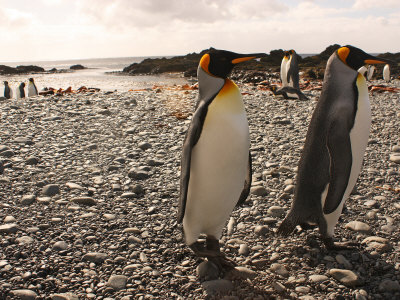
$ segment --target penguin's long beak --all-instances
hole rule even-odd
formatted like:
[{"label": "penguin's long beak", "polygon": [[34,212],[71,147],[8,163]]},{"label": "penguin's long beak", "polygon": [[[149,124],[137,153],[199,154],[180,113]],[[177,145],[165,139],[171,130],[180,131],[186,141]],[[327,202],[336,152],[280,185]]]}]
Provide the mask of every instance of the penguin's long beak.
[{"label": "penguin's long beak", "polygon": [[371,55],[367,55],[369,56],[365,59],[364,58],[364,63],[369,64],[379,64],[383,63],[387,64],[391,64],[395,63],[394,61],[382,58],[376,57]]},{"label": "penguin's long beak", "polygon": [[268,55],[265,53],[255,53],[253,54],[237,54],[237,57],[232,60],[231,63],[233,64],[237,64],[246,61],[258,58],[265,57]]}]

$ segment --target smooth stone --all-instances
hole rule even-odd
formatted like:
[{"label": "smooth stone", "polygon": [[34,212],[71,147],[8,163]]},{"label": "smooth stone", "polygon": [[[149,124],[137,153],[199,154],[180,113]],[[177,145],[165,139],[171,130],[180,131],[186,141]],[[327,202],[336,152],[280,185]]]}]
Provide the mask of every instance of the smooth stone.
[{"label": "smooth stone", "polygon": [[26,165],[35,165],[39,163],[39,159],[35,157],[30,157],[26,159],[25,162]]},{"label": "smooth stone", "polygon": [[382,231],[386,232],[387,233],[392,233],[398,230],[398,227],[390,224],[386,224],[388,225],[384,225],[381,227]]},{"label": "smooth stone", "polygon": [[16,221],[16,219],[12,216],[6,216],[4,219],[4,223],[15,223]]},{"label": "smooth stone", "polygon": [[117,291],[121,290],[126,288],[128,277],[124,275],[111,275],[107,283],[107,285]]},{"label": "smooth stone", "polygon": [[238,254],[241,255],[247,256],[249,253],[249,248],[247,244],[241,244],[239,247],[239,249]]},{"label": "smooth stone", "polygon": [[285,193],[293,193],[295,188],[296,187],[292,184],[288,185],[287,185],[284,190]]},{"label": "smooth stone", "polygon": [[128,199],[133,199],[138,197],[139,196],[135,193],[131,192],[126,192],[122,194],[121,197],[121,198]]},{"label": "smooth stone", "polygon": [[202,282],[202,286],[205,290],[208,295],[219,294],[223,294],[227,293],[233,289],[234,287],[232,282],[228,280],[224,279],[219,279],[215,280],[207,281]]},{"label": "smooth stone", "polygon": [[295,288],[295,291],[298,293],[305,294],[309,293],[311,289],[310,288],[310,287],[303,286],[299,286]]},{"label": "smooth stone", "polygon": [[1,152],[0,151],[0,156],[2,156],[8,158],[9,158],[15,155],[15,153],[11,150],[6,150]]},{"label": "smooth stone", "polygon": [[37,293],[31,290],[27,289],[19,289],[17,290],[13,290],[9,292],[10,295],[16,297],[20,300],[35,300],[37,296]]},{"label": "smooth stone", "polygon": [[127,134],[134,134],[136,132],[136,128],[134,127],[130,128],[129,127],[126,131]]},{"label": "smooth stone", "polygon": [[207,281],[214,280],[218,279],[220,271],[219,270],[217,266],[213,263],[209,261],[204,261],[198,265],[196,269],[196,272],[201,281]]},{"label": "smooth stone", "polygon": [[104,215],[103,213],[104,218],[108,220],[113,220],[117,217],[113,214],[105,213]]},{"label": "smooth stone", "polygon": [[146,142],[143,142],[139,144],[138,147],[139,148],[143,150],[146,150],[151,148],[152,146],[151,144]]},{"label": "smooth stone", "polygon": [[371,228],[368,224],[358,221],[351,221],[345,225],[345,229],[346,228],[353,231],[361,233],[367,234],[371,232]]},{"label": "smooth stone", "polygon": [[158,160],[148,159],[150,160],[146,160],[148,161],[146,162],[148,166],[160,166],[164,164],[164,162],[159,160]]},{"label": "smooth stone", "polygon": [[73,189],[84,190],[84,188],[80,185],[72,182],[68,182],[65,184],[68,188]]},{"label": "smooth stone", "polygon": [[92,206],[97,204],[97,202],[94,198],[90,197],[85,197],[85,196],[83,197],[75,197],[70,199],[71,202],[78,204]]},{"label": "smooth stone", "polygon": [[280,217],[284,215],[285,214],[285,210],[282,207],[278,206],[271,206],[268,210],[267,212],[269,216],[274,217]]},{"label": "smooth stone", "polygon": [[82,259],[85,261],[88,261],[96,263],[103,263],[107,258],[108,257],[106,253],[94,252],[90,252],[86,254],[85,254]]},{"label": "smooth stone", "polygon": [[377,206],[377,201],[375,200],[368,200],[364,202],[363,205],[369,208],[372,208]]},{"label": "smooth stone", "polygon": [[130,227],[126,228],[121,232],[126,233],[140,234],[142,231],[136,227]]},{"label": "smooth stone", "polygon": [[360,243],[362,244],[366,244],[369,249],[372,249],[378,252],[384,252],[388,251],[392,249],[392,245],[391,245],[389,240],[388,239],[376,236],[371,236],[366,238]]},{"label": "smooth stone", "polygon": [[130,170],[129,169],[128,176],[129,177],[136,180],[142,180],[146,179],[150,177],[148,173],[144,171],[134,168]]},{"label": "smooth stone", "polygon": [[312,282],[316,282],[316,283],[328,280],[329,279],[326,275],[322,275],[317,274],[309,276],[309,280]]},{"label": "smooth stone", "polygon": [[273,288],[276,292],[281,293],[285,291],[286,289],[284,285],[279,282],[272,282],[272,284],[271,284]]},{"label": "smooth stone", "polygon": [[51,300],[79,300],[79,299],[78,295],[71,293],[58,293],[60,294],[55,294],[51,295]]},{"label": "smooth stone", "polygon": [[49,185],[45,185],[42,189],[42,193],[43,195],[51,197],[51,196],[55,196],[55,195],[60,193],[60,190],[58,185],[56,184],[47,184]]},{"label": "smooth stone", "polygon": [[268,226],[261,225],[257,225],[256,227],[255,225],[254,231],[256,235],[261,236],[265,236],[269,231],[269,230]]},{"label": "smooth stone", "polygon": [[379,285],[379,290],[385,292],[387,291],[392,292],[400,292],[400,285],[398,281],[394,281],[389,279],[384,279]]},{"label": "smooth stone", "polygon": [[400,145],[395,145],[392,147],[392,151],[395,152],[400,152]]},{"label": "smooth stone", "polygon": [[346,286],[353,287],[359,285],[363,283],[359,276],[352,271],[343,269],[329,269],[329,274],[335,279]]},{"label": "smooth stone", "polygon": [[270,268],[270,270],[274,273],[284,277],[288,277],[289,275],[289,273],[285,266],[281,264],[277,263],[273,263]]},{"label": "smooth stone", "polygon": [[0,225],[0,233],[16,233],[19,229],[17,225],[18,224],[13,223],[9,223],[9,224]]},{"label": "smooth stone", "polygon": [[395,154],[391,154],[389,159],[391,159],[389,160],[395,163],[400,164],[400,153],[393,153]]},{"label": "smooth stone", "polygon": [[24,195],[21,200],[21,204],[25,205],[29,205],[31,204],[35,201],[36,197],[36,196],[32,194],[30,195]]},{"label": "smooth stone", "polygon": [[62,251],[67,249],[68,248],[68,244],[66,242],[62,241],[58,241],[54,243],[52,249],[56,251]]},{"label": "smooth stone", "polygon": [[255,187],[251,187],[250,192],[252,194],[258,196],[264,196],[268,195],[268,191],[265,187],[261,186],[253,186]]},{"label": "smooth stone", "polygon": [[34,239],[28,236],[24,236],[16,238],[16,242],[21,245],[22,244],[30,244],[34,242]]}]

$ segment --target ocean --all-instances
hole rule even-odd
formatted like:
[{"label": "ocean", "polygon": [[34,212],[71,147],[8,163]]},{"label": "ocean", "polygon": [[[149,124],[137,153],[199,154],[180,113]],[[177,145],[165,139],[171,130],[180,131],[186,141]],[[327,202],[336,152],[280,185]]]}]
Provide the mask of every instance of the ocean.
[{"label": "ocean", "polygon": [[88,69],[74,71],[70,73],[32,74],[24,75],[0,76],[0,82],[8,81],[13,90],[22,82],[28,83],[28,78],[33,77],[39,91],[46,87],[51,87],[57,89],[61,88],[65,89],[71,86],[74,91],[82,86],[99,88],[105,91],[127,91],[131,89],[139,89],[150,88],[157,85],[185,84],[189,82],[180,74],[144,75],[130,76],[124,75],[108,74],[109,72],[122,71],[123,68],[133,63],[138,63],[147,58],[158,58],[156,57],[124,57],[120,58],[81,59],[71,60],[47,61],[11,62],[0,62],[0,65],[15,67],[19,65],[33,65],[43,67],[46,71],[54,68],[59,69],[69,69],[71,65],[81,64]]}]

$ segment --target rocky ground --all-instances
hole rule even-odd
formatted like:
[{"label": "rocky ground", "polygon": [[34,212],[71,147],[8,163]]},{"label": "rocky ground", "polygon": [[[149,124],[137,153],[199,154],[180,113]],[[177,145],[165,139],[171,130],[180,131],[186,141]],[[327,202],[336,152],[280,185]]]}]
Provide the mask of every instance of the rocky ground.
[{"label": "rocky ground", "polygon": [[[0,101],[0,241],[0,299],[208,299],[388,299],[400,299],[400,193],[400,148],[399,129],[400,107],[399,93],[376,93],[371,98],[373,121],[363,169],[354,192],[348,202],[336,229],[336,237],[341,240],[354,240],[360,242],[360,249],[352,251],[327,251],[321,244],[317,230],[297,233],[287,238],[276,236],[275,231],[290,206],[295,181],[296,169],[308,124],[320,91],[308,90],[309,101],[277,100],[270,93],[249,85],[241,85],[250,124],[253,165],[253,184],[251,195],[244,206],[234,211],[222,239],[223,251],[240,266],[236,275],[218,279],[212,266],[197,259],[183,243],[180,225],[176,225],[180,156],[182,143],[197,96],[197,91],[175,87],[129,92],[104,92]],[[400,87],[399,80],[388,85]]]}]

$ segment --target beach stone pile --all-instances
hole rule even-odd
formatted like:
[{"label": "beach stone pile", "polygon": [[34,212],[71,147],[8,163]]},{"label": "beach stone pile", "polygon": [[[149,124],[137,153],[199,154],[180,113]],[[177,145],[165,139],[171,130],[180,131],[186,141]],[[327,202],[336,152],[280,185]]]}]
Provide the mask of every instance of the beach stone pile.
[{"label": "beach stone pile", "polygon": [[[400,141],[399,134],[400,102],[398,93],[383,93],[372,96],[372,127],[362,172],[337,226],[336,237],[342,241],[353,240],[360,244],[359,250],[350,251],[327,251],[322,245],[317,229],[305,232],[299,231],[285,238],[276,235],[275,231],[290,207],[296,181],[297,166],[308,125],[320,91],[305,91],[310,101],[276,100],[269,91],[261,91],[255,86],[242,84],[240,88],[244,95],[251,133],[251,152],[253,164],[253,180],[251,194],[244,205],[233,212],[221,241],[222,251],[239,265],[236,269],[221,276],[213,264],[196,258],[185,245],[180,224],[176,223],[181,147],[199,91],[172,87],[129,92],[101,92],[0,101],[0,294],[6,299],[268,299],[400,299],[400,293],[400,159]],[[389,85],[399,87],[399,80]]]}]

